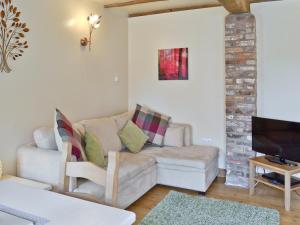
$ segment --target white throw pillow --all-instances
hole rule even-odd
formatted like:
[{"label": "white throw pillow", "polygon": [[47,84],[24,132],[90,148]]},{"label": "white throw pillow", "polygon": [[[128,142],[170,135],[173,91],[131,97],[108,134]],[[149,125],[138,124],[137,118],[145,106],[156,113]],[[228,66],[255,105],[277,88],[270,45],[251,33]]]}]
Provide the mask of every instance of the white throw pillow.
[{"label": "white throw pillow", "polygon": [[188,124],[175,123],[171,123],[170,122],[169,127],[184,127],[184,146],[191,146],[192,144],[192,126]]},{"label": "white throw pillow", "polygon": [[120,139],[118,135],[118,131],[119,131],[118,127],[114,119],[112,118],[102,118],[98,119],[86,120],[81,122],[84,126],[87,131],[94,134],[102,145],[104,152],[105,156],[107,156],[109,151],[114,151],[114,152],[123,150],[122,149],[122,144]]},{"label": "white throw pillow", "polygon": [[56,143],[54,129],[49,127],[41,127],[37,129],[33,132],[34,140],[38,148],[56,150],[58,150],[57,144]]},{"label": "white throw pillow", "polygon": [[164,139],[164,145],[166,146],[179,147],[183,147],[184,145],[184,127],[180,126],[176,127],[168,127],[166,131],[166,133]]}]

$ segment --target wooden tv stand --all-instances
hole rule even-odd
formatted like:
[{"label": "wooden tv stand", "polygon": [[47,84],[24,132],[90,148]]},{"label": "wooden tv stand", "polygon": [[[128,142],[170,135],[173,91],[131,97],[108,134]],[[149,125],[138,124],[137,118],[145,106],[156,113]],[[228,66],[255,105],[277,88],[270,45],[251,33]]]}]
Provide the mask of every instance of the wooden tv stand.
[{"label": "wooden tv stand", "polygon": [[[279,164],[273,163],[269,161],[264,157],[266,156],[260,156],[262,157],[257,157],[249,159],[250,165],[249,181],[250,183],[250,195],[254,195],[256,183],[262,183],[266,185],[280,190],[284,192],[285,196],[285,209],[286,211],[290,211],[291,199],[291,192],[293,191],[300,190],[300,184],[291,187],[291,176],[295,174],[300,173],[300,163],[296,166],[281,165]],[[269,170],[276,173],[284,175],[285,179],[285,185],[271,183],[268,179],[266,179],[261,176],[256,174],[256,167],[261,167],[261,168]]]}]

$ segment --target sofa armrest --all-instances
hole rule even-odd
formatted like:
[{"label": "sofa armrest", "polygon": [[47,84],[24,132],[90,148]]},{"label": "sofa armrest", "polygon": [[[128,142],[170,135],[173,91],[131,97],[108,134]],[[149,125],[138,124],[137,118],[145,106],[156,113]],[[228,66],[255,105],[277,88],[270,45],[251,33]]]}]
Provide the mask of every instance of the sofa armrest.
[{"label": "sofa armrest", "polygon": [[191,146],[193,144],[192,137],[192,126],[188,124],[178,123],[170,123],[169,127],[184,127],[184,146]]},{"label": "sofa armrest", "polygon": [[63,185],[62,176],[62,164],[65,163],[64,156],[62,152],[55,150],[49,150],[37,148],[34,144],[30,144],[21,147],[18,149],[17,158],[17,173],[19,177],[21,177],[46,183],[51,184],[54,188],[54,190],[61,190]]}]

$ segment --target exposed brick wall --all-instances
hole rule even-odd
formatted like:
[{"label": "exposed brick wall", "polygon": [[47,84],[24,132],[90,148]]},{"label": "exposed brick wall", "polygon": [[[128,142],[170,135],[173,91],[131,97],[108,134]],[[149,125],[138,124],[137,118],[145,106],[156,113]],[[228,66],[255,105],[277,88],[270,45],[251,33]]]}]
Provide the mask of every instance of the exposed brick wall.
[{"label": "exposed brick wall", "polygon": [[251,117],[257,113],[257,103],[256,105],[257,94],[256,86],[257,80],[257,65],[256,42],[256,23],[254,15],[250,14],[231,14],[226,17],[225,28],[225,43],[226,65],[226,131],[227,165],[226,167],[227,171],[226,184],[244,187],[248,187],[248,158],[254,156],[254,152],[251,149]]}]

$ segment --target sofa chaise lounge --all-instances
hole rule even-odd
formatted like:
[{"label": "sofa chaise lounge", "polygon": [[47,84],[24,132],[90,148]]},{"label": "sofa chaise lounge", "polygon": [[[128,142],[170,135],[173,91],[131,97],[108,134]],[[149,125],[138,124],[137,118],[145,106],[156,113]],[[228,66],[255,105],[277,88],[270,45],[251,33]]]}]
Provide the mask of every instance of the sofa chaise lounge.
[{"label": "sofa chaise lounge", "polygon": [[[115,206],[121,208],[126,208],[147,192],[157,184],[165,185],[193,190],[205,193],[218,174],[218,158],[219,152],[218,148],[210,146],[192,145],[192,129],[190,125],[170,123],[169,128],[179,128],[183,129],[183,134],[181,137],[169,131],[168,139],[174,139],[175,142],[181,142],[183,146],[166,146],[162,147],[152,146],[145,146],[142,151],[136,154],[131,153],[125,150],[118,152],[117,169],[117,190]],[[104,199],[107,192],[105,185],[99,185],[90,177],[98,177],[97,170],[91,175],[87,166],[87,172],[81,171],[78,175],[71,172],[76,167],[76,163],[66,157],[66,153],[58,151],[55,149],[43,149],[38,147],[34,144],[19,147],[17,160],[18,176],[47,183],[53,185],[54,190],[63,191],[67,181],[66,176],[71,176],[69,191],[75,193],[82,193],[90,195],[97,199]],[[127,121],[131,119],[133,113],[126,113],[119,115],[110,117],[81,121],[74,125],[82,134],[86,127],[92,125],[98,129],[107,130],[107,134],[111,135],[105,137],[111,145],[116,144],[111,140],[117,140],[117,133]],[[68,175],[68,163],[70,163],[70,170]],[[52,137],[42,137],[48,140]],[[90,163],[90,168],[96,167]],[[46,135],[52,135],[50,131]],[[110,172],[110,176],[115,175]],[[101,168],[99,175],[103,169]],[[89,165],[88,162],[84,165]]]}]

